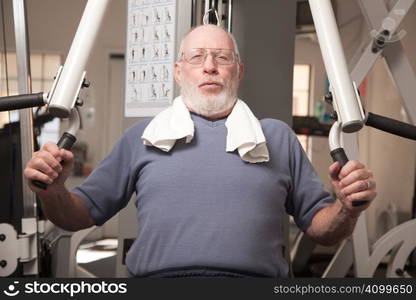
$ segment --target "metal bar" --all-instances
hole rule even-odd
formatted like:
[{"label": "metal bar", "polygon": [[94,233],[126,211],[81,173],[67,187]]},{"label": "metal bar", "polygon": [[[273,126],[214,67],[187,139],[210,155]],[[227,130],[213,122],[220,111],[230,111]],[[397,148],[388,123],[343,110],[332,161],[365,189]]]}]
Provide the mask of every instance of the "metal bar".
[{"label": "metal bar", "polygon": [[218,13],[217,1],[215,0],[211,0],[210,8],[217,10]]},{"label": "metal bar", "polygon": [[5,24],[5,19],[4,10],[3,1],[0,1],[2,25],[2,31],[3,49],[4,63],[5,69],[6,89],[6,95],[8,96],[10,95],[9,90],[8,70],[7,53],[6,33]]},{"label": "metal bar", "polygon": [[78,96],[79,89],[87,62],[90,55],[100,28],[103,19],[110,0],[89,0],[86,5],[83,14],[67,57],[55,90],[51,97],[49,104],[49,111],[52,115],[64,118],[70,117],[69,116]]},{"label": "metal bar", "polygon": [[[378,33],[385,29],[389,30],[393,35],[386,48],[390,47],[392,42],[397,42],[398,40],[404,33],[403,31],[395,35],[396,30],[402,21],[404,17],[414,2],[414,0],[399,0],[390,12],[387,11],[384,2],[380,3],[375,9],[374,1],[360,0],[359,2],[363,14],[366,18],[368,23],[372,25],[382,24],[377,27],[373,27],[371,31],[372,38],[375,38]],[[372,49],[373,41],[370,41],[369,45],[367,45],[361,56],[352,68],[351,75],[352,80],[359,86],[366,75],[369,72],[379,56],[382,52],[381,51],[373,53]],[[357,52],[362,52],[360,48]],[[379,20],[375,18],[381,18]]]},{"label": "metal bar", "polygon": [[[13,11],[15,31],[17,68],[18,74],[18,90],[19,94],[26,94],[31,93],[29,56],[28,45],[26,7],[25,0],[13,0]],[[33,130],[32,108],[19,110],[20,128],[21,153],[22,161],[22,175],[26,164],[32,156],[33,150]],[[30,190],[23,177],[22,178],[23,182],[22,186],[23,192],[23,216],[26,218],[35,217],[37,216],[36,207],[36,198],[34,193]]]},{"label": "metal bar", "polygon": [[225,25],[223,21],[223,15],[225,14],[224,9],[224,5],[222,0],[220,1],[216,1],[216,7],[215,7],[217,11],[219,18],[219,20],[218,25],[224,28],[225,30],[224,25]]},{"label": "metal bar", "polygon": [[[308,235],[300,231],[293,242],[290,251],[289,261],[291,262],[290,266],[291,266],[293,272],[296,273],[303,271],[309,260],[313,252],[316,247],[317,243],[312,240]],[[289,218],[283,222],[285,230],[289,230]],[[285,235],[285,239],[289,240],[289,234]]]},{"label": "metal bar", "polygon": [[210,1],[209,0],[205,0],[204,13],[204,15],[207,13],[210,8]]},{"label": "metal bar", "polygon": [[[379,30],[387,29],[388,31],[390,26],[398,26],[401,22],[405,16],[407,12],[413,4],[415,0],[399,0],[389,12],[384,1],[378,1],[376,6],[374,0],[359,0],[358,2],[365,18],[370,28],[370,29]],[[385,18],[389,13],[389,18],[385,23]]]},{"label": "metal bar", "polygon": [[309,0],[309,3],[324,63],[331,85],[334,102],[334,107],[337,112],[338,116],[343,132],[351,133],[360,130],[363,126],[363,119],[355,90],[350,77],[335,18],[331,2],[328,0]]},{"label": "metal bar", "polygon": [[350,239],[345,239],[342,243],[334,255],[329,264],[323,273],[322,278],[341,278],[346,276],[353,263],[352,248],[352,243]]},{"label": "metal bar", "polygon": [[[28,41],[27,28],[26,4],[25,0],[13,0],[13,13],[15,29],[16,51],[18,82],[18,90],[19,94],[24,94],[31,93],[30,68],[30,62]],[[33,240],[31,249],[33,257],[30,261],[25,263],[23,271],[24,275],[34,275],[38,274],[38,263],[37,252],[38,248],[37,233],[37,218],[36,199],[35,195],[29,188],[22,175],[23,206],[22,232],[30,232],[34,231],[35,236]],[[31,157],[33,152],[33,131],[32,108],[19,110],[20,128],[20,137],[22,164],[22,174],[26,164]]]},{"label": "metal bar", "polygon": [[233,4],[233,0],[228,0],[228,4],[227,19],[227,28],[228,32],[232,33],[232,14]]},{"label": "metal bar", "polygon": [[[413,4],[414,4],[415,0],[399,0],[394,6],[391,10],[389,14],[389,23],[384,24],[384,19],[382,26],[384,25],[389,26],[389,24],[391,24],[397,28],[398,26],[402,21],[410,9]],[[383,28],[386,29],[390,29],[388,28]]]},{"label": "metal bar", "polygon": [[370,253],[367,227],[366,224],[366,216],[365,212],[360,215],[354,230],[352,234],[352,250],[354,261],[354,269],[355,277],[362,277],[367,273],[369,266]]},{"label": "metal bar", "polygon": [[373,42],[371,41],[364,51],[360,58],[359,59],[353,67],[351,73],[351,79],[355,82],[357,86],[361,86],[360,85],[375,63],[380,55],[381,52],[373,53],[372,50],[373,46]]},{"label": "metal bar", "polygon": [[192,9],[191,20],[191,27],[195,27],[197,24],[197,0],[192,0],[192,6],[191,11]]}]

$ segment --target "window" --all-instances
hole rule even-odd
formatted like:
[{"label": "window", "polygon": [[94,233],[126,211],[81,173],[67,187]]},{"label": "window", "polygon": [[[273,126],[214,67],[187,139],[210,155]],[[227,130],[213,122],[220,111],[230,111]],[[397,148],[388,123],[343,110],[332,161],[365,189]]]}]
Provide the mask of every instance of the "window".
[{"label": "window", "polygon": [[[309,114],[310,83],[310,72],[311,66],[307,64],[294,64],[293,85],[293,97],[292,116],[308,116]],[[309,137],[306,135],[297,135],[298,138],[303,148],[309,157],[309,151],[308,146]]]},{"label": "window", "polygon": [[[43,92],[49,92],[58,69],[61,64],[61,56],[57,54],[48,54],[43,53],[39,54],[31,54],[30,59],[32,83],[32,93]],[[0,52],[0,96],[14,95],[18,94],[18,82],[16,60],[16,53],[12,52],[7,52],[7,73],[8,77],[6,80],[6,64],[4,52]],[[59,137],[59,133],[60,121],[56,117],[54,120],[45,124],[42,129],[42,133],[38,138],[39,145],[42,146],[47,141],[58,141]],[[8,113],[4,112],[0,117],[0,127],[2,127],[5,123],[18,121],[19,118],[18,111],[13,111]],[[35,107],[33,111],[37,111]]]}]

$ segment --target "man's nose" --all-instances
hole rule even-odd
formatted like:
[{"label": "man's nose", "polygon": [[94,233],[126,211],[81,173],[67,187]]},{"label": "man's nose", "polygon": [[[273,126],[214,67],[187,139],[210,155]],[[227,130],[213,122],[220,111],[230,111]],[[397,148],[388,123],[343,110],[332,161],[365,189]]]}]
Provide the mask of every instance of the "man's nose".
[{"label": "man's nose", "polygon": [[212,55],[208,54],[204,62],[203,67],[203,72],[207,74],[217,74],[218,72],[218,66],[215,60]]}]

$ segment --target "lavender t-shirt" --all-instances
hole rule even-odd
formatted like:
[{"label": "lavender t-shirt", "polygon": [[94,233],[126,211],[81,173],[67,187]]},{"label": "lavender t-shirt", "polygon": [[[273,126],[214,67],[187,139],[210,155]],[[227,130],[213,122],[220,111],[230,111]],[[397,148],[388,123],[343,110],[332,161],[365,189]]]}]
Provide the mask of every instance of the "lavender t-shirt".
[{"label": "lavender t-shirt", "polygon": [[297,225],[304,231],[308,228],[315,213],[333,200],[320,181],[292,130],[283,122],[271,119],[262,119],[261,123],[270,155],[270,162],[252,164],[242,161],[237,151],[226,152],[226,118],[212,121],[191,113],[195,128],[195,136],[189,144],[180,139],[170,152],[164,152],[154,147],[144,145],[140,137],[149,121],[143,121],[130,128],[114,147],[112,151],[97,167],[84,183],[72,190],[84,200],[96,224],[100,226],[126,205],[133,193],[136,193],[135,202],[139,227],[137,238],[127,254],[126,263],[130,274],[137,276],[168,269],[200,267],[239,270],[275,277],[288,276],[288,265],[283,256],[284,239],[282,229],[282,222],[285,211],[293,216]]}]

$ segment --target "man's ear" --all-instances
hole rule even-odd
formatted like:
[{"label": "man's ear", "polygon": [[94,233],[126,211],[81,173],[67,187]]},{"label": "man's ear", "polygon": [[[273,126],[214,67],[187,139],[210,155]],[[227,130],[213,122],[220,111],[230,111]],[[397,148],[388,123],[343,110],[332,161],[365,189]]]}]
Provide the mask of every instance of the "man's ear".
[{"label": "man's ear", "polygon": [[176,83],[180,86],[181,86],[180,77],[181,79],[180,72],[180,65],[177,61],[174,66],[174,76]]},{"label": "man's ear", "polygon": [[239,70],[239,80],[241,81],[243,79],[245,71],[245,67],[243,63],[241,61],[241,64],[240,62],[238,66]]}]

